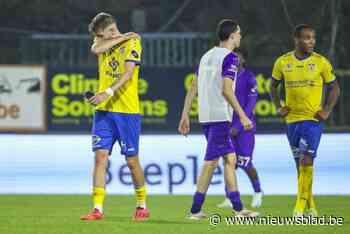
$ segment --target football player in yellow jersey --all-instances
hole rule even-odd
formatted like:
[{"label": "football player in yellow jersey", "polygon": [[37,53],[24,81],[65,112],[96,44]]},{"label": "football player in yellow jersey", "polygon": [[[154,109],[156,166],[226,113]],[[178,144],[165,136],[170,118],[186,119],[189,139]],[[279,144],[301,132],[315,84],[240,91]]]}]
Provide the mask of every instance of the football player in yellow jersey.
[{"label": "football player in yellow jersey", "polygon": [[105,13],[99,13],[93,19],[89,26],[89,30],[94,36],[94,42],[90,50],[98,56],[99,70],[99,84],[98,93],[87,100],[92,104],[96,106],[96,111],[94,117],[92,131],[92,147],[95,154],[95,162],[93,174],[93,189],[92,193],[94,205],[94,210],[90,213],[81,217],[82,220],[98,220],[103,218],[103,204],[106,192],[105,187],[106,168],[108,161],[108,155],[111,154],[114,143],[118,141],[121,149],[121,153],[125,156],[127,164],[130,169],[135,190],[136,202],[136,208],[132,218],[137,221],[142,221],[148,219],[149,215],[149,211],[146,207],[146,190],[143,170],[138,159],[139,137],[141,127],[139,107],[138,86],[138,77],[142,51],[140,39],[138,35],[134,33],[121,34],[112,15]]},{"label": "football player in yellow jersey", "polygon": [[[313,162],[315,158],[320,141],[323,127],[323,123],[328,117],[336,103],[340,92],[338,83],[334,74],[332,66],[326,58],[314,51],[316,41],[315,36],[315,31],[312,26],[303,24],[295,27],[294,36],[295,47],[294,51],[284,54],[277,59],[274,65],[272,73],[271,92],[271,97],[280,115],[285,118],[287,125],[287,137],[296,162],[298,174],[298,191],[296,204],[293,213],[294,216],[300,216],[307,215],[318,216],[315,202],[312,194],[313,172]],[[284,81],[285,95],[285,105],[281,104],[277,89],[282,80]],[[325,102],[322,104],[323,88],[325,84],[326,89]]]}]

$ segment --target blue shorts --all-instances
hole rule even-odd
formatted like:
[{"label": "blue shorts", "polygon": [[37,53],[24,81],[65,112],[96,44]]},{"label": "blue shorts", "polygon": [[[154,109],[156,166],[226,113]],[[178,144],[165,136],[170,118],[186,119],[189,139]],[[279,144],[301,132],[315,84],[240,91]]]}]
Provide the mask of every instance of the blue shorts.
[{"label": "blue shorts", "polygon": [[300,157],[301,154],[305,154],[310,155],[314,158],[316,157],[317,151],[320,141],[323,128],[323,124],[319,122],[313,121],[302,121],[288,124],[287,125],[287,134],[288,140],[294,156],[296,158]]},{"label": "blue shorts", "polygon": [[238,132],[237,136],[232,137],[232,141],[235,149],[236,150],[237,160],[237,166],[243,169],[248,169],[252,168],[253,164],[252,165],[253,154],[255,143],[255,132],[250,130],[246,131],[242,129],[242,130]]},{"label": "blue shorts", "polygon": [[141,129],[141,118],[139,114],[132,114],[112,112],[100,111],[96,111],[93,119],[92,136],[92,147],[93,151],[100,149],[104,149],[108,150],[110,155],[112,152],[112,148],[117,140],[121,149],[121,154],[128,156],[133,156],[138,155],[139,145],[139,137]]}]

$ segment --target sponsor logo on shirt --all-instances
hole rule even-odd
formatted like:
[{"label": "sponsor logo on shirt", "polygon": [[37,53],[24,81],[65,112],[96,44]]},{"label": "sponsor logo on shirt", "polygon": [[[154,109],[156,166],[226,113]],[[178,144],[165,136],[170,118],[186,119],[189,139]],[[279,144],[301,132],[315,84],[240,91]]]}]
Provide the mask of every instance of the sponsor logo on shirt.
[{"label": "sponsor logo on shirt", "polygon": [[139,54],[136,52],[138,51],[132,50],[131,53],[134,58],[139,58]]},{"label": "sponsor logo on shirt", "polygon": [[315,81],[313,80],[298,80],[296,81],[289,81],[285,82],[287,88],[306,87],[311,87],[315,86]]},{"label": "sponsor logo on shirt", "polygon": [[114,58],[116,57],[111,57],[113,58],[109,61],[109,65],[113,70],[114,71],[115,71],[119,65],[118,61]]}]

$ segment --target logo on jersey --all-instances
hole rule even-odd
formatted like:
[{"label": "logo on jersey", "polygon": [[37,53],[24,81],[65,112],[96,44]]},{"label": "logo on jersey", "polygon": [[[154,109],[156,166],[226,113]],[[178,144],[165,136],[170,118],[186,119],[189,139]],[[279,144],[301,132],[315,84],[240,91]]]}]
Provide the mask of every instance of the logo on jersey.
[{"label": "logo on jersey", "polygon": [[316,67],[316,65],[314,64],[308,64],[308,67],[310,71],[314,71]]},{"label": "logo on jersey", "polygon": [[233,72],[237,72],[238,71],[238,67],[236,65],[232,64],[231,64],[230,68],[227,70]]},{"label": "logo on jersey", "polygon": [[121,47],[119,50],[119,51],[122,55],[125,51],[125,47]]},{"label": "logo on jersey", "polygon": [[112,58],[109,63],[109,65],[113,70],[114,72],[116,70],[119,65],[118,61],[114,58],[116,57],[112,57]]},{"label": "logo on jersey", "polygon": [[251,88],[251,93],[256,93],[257,91],[257,86],[253,86],[255,87]]},{"label": "logo on jersey", "polygon": [[136,52],[138,51],[132,50],[131,53],[134,58],[139,58],[139,54]]},{"label": "logo on jersey", "polygon": [[285,70],[288,71],[292,71],[292,66],[293,68],[292,64],[289,63],[285,65]]},{"label": "logo on jersey", "polygon": [[92,143],[95,148],[101,140],[101,138],[100,137],[96,135],[92,135]]}]

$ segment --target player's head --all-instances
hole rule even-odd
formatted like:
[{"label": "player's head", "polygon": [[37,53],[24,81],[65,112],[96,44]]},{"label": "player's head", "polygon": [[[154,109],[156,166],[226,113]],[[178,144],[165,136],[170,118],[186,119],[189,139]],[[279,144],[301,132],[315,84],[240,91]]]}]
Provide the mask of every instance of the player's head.
[{"label": "player's head", "polygon": [[294,30],[294,34],[295,48],[299,50],[306,53],[312,53],[314,49],[316,43],[315,32],[314,28],[310,25],[304,24],[299,24],[301,25],[297,25]]},{"label": "player's head", "polygon": [[237,22],[234,21],[229,19],[224,19],[220,21],[217,27],[217,35],[220,41],[220,42],[224,42],[228,41],[231,44],[236,48],[239,47],[241,38],[241,32],[240,27]]},{"label": "player's head", "polygon": [[89,31],[92,35],[100,38],[105,39],[111,38],[120,34],[120,33],[117,27],[116,22],[113,16],[107,13],[102,12],[100,13],[99,13],[94,17],[89,25]]},{"label": "player's head", "polygon": [[246,59],[248,55],[247,56],[247,51],[241,48],[237,48],[233,51],[237,54],[239,60],[240,66],[241,67],[246,67]]}]

